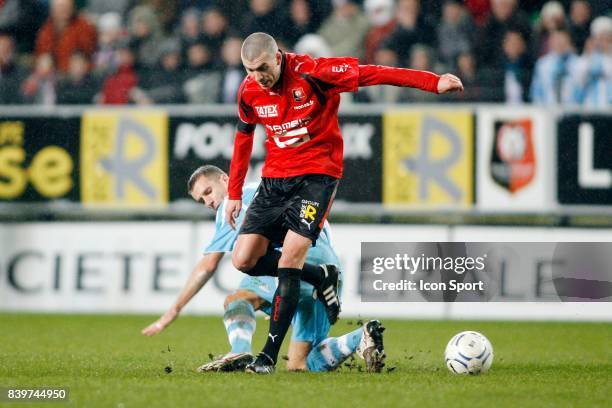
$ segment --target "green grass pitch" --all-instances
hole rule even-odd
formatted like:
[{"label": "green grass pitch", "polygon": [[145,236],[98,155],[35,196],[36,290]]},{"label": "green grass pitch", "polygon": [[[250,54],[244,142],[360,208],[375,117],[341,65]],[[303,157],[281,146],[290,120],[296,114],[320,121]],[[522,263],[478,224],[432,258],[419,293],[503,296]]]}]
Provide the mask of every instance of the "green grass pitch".
[{"label": "green grass pitch", "polygon": [[[223,325],[219,317],[182,316],[163,333],[153,338],[140,336],[140,329],[154,320],[154,316],[115,316],[0,314],[0,387],[66,386],[70,388],[70,403],[29,404],[33,406],[118,407],[292,407],[411,407],[612,407],[612,325],[608,323],[569,323],[382,320],[387,329],[385,341],[388,371],[374,375],[345,367],[333,373],[291,373],[286,371],[282,359],[278,372],[272,376],[254,376],[242,373],[197,373],[193,369],[209,360],[208,354],[219,354],[229,351]],[[480,376],[454,376],[444,367],[442,354],[446,343],[454,334],[463,330],[477,330],[485,334],[494,345],[495,357],[491,372]],[[333,327],[332,335],[339,335],[356,328],[356,319],[344,318]],[[260,319],[254,342],[255,351],[262,347],[268,323]],[[8,407],[24,407],[24,403],[4,403]],[[169,364],[173,369],[171,373],[164,372]]]}]

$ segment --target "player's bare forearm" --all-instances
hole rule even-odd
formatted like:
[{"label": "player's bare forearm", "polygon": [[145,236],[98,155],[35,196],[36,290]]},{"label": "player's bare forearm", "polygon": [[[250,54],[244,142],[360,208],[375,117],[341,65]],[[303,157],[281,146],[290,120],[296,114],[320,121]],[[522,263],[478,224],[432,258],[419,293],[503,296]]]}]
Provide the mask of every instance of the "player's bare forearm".
[{"label": "player's bare forearm", "polygon": [[144,328],[141,333],[147,336],[153,336],[164,330],[168,326],[177,318],[180,312],[189,302],[205,285],[215,273],[219,262],[223,256],[223,253],[212,253],[204,255],[200,261],[194,267],[189,278],[175,302],[164,315],[150,325]]},{"label": "player's bare forearm", "polygon": [[179,312],[183,309],[196,294],[201,290],[214,274],[216,271],[218,263],[224,253],[213,253],[202,256],[203,257],[194,268],[187,282],[178,297],[173,307]]}]

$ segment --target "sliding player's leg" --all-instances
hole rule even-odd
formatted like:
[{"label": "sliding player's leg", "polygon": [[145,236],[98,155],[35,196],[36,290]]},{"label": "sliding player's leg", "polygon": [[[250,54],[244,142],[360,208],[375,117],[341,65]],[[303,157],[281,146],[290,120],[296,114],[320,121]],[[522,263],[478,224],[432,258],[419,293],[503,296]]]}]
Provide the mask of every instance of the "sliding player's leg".
[{"label": "sliding player's leg", "polygon": [[355,330],[339,337],[329,337],[314,346],[312,350],[307,357],[306,364],[309,371],[319,372],[324,371],[333,371],[355,352],[365,360],[367,371],[372,373],[381,371],[385,364],[384,362],[386,357],[384,352],[383,337],[384,326],[383,328],[378,320],[372,320]]},{"label": "sliding player's leg", "polygon": [[309,370],[318,372],[325,371],[332,371],[356,351],[364,333],[362,328],[339,338],[329,338],[328,334],[331,327],[326,312],[324,305],[312,296],[313,288],[309,285],[303,285],[300,301],[293,323],[293,328],[287,366],[288,370],[297,371]]},{"label": "sliding player's leg", "polygon": [[[366,361],[366,371],[371,372],[380,372],[384,366],[385,357],[383,339],[384,328],[377,319],[370,321],[353,331],[338,337],[327,337],[331,326],[327,318],[326,311],[323,304],[312,297],[313,288],[305,283],[301,289],[300,301],[293,323],[292,337],[289,352],[287,368],[293,371],[300,371],[307,370],[316,372],[327,371],[333,371],[355,352]],[[317,255],[318,251],[312,250],[312,256]],[[325,258],[333,262],[330,255]]]},{"label": "sliding player's leg", "polygon": [[255,310],[261,310],[269,314],[272,297],[276,289],[276,280],[272,277],[253,277],[247,276],[241,282],[238,289],[226,298],[224,304],[225,311],[223,319],[231,349],[229,353],[200,367],[198,371],[242,371],[247,364],[252,362],[254,358],[252,352],[252,338],[256,328]]}]

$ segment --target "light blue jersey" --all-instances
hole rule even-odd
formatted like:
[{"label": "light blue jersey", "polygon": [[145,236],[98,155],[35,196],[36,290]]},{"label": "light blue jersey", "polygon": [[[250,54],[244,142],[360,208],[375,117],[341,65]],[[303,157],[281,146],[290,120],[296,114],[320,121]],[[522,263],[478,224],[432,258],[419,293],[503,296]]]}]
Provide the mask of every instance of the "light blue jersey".
[{"label": "light blue jersey", "polygon": [[557,54],[552,52],[539,58],[535,65],[533,78],[531,86],[531,98],[534,103],[543,104],[575,103],[575,86],[574,79],[571,74],[572,67],[574,66],[578,58],[575,54],[571,53],[563,54]]},{"label": "light blue jersey", "polygon": [[[306,342],[316,345],[327,337],[330,327],[326,312],[322,303],[313,297],[314,289],[312,285],[302,281],[300,287],[300,299],[296,313],[292,322],[293,327],[292,340]],[[217,210],[215,224],[215,233],[209,245],[205,248],[204,253],[227,252],[232,252],[248,207],[256,195],[258,184],[250,184],[243,187],[242,208],[236,223],[237,229],[233,230],[225,218],[225,208],[228,201],[227,197]],[[310,248],[307,255],[306,262],[313,264],[333,264],[339,267],[339,260],[332,246],[331,228],[326,220],[324,226],[314,247]],[[275,277],[267,276],[252,277],[247,275],[242,280],[238,289],[250,291],[270,303],[262,308],[263,312],[270,314],[273,297],[277,287],[277,281]]]}]

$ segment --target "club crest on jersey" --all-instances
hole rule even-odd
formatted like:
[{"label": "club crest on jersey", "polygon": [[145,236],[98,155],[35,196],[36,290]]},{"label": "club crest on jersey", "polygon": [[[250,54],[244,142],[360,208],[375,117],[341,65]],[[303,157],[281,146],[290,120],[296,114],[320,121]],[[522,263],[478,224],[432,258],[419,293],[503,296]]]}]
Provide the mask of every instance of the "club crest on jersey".
[{"label": "club crest on jersey", "polygon": [[261,118],[278,117],[278,105],[275,104],[273,105],[255,106],[256,111],[258,116]]},{"label": "club crest on jersey", "polygon": [[296,102],[300,102],[304,100],[305,96],[303,89],[302,87],[298,88],[292,89],[292,93],[293,97]]}]

